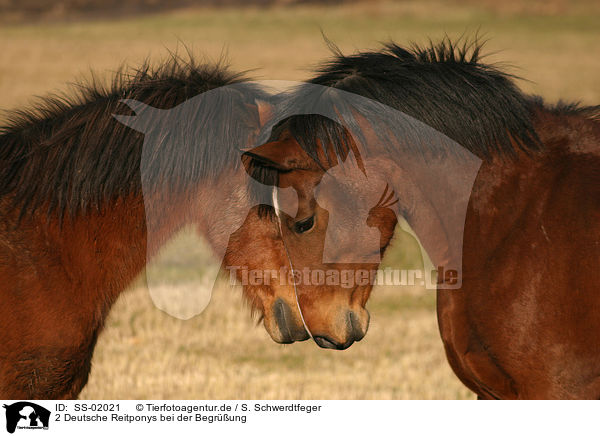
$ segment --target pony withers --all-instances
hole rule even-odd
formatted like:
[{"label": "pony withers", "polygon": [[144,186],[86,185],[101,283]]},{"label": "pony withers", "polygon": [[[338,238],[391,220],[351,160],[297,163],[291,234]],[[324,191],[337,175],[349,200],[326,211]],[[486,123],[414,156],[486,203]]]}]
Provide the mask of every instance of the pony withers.
[{"label": "pony withers", "polygon": [[[600,349],[595,346],[600,314],[600,297],[594,290],[600,256],[600,144],[599,108],[562,104],[548,106],[539,98],[522,95],[509,75],[479,60],[481,46],[476,43],[457,47],[447,40],[437,45],[407,49],[391,44],[380,51],[346,56],[338,53],[309,83],[286,95],[280,119],[267,143],[245,154],[246,171],[265,182],[295,189],[298,200],[298,215],[272,214],[267,207],[264,219],[280,221],[282,237],[294,270],[353,270],[366,278],[350,287],[322,280],[292,283],[298,303],[290,305],[283,329],[294,330],[303,325],[321,347],[343,349],[364,336],[369,318],[365,306],[376,277],[362,273],[376,268],[401,216],[412,227],[436,268],[438,322],[449,363],[462,382],[482,398],[600,398]],[[299,108],[314,108],[313,115],[296,115]],[[348,99],[347,92],[361,97]]]},{"label": "pony withers", "polygon": [[[228,249],[234,251],[236,260],[252,268],[264,267],[261,254],[269,249],[284,250],[275,227],[247,213],[257,203],[247,187],[256,183],[246,175],[240,161],[242,149],[252,146],[259,131],[271,112],[270,94],[261,87],[219,65],[200,65],[175,58],[155,68],[146,65],[132,73],[120,72],[109,89],[94,84],[82,87],[76,96],[48,98],[33,110],[12,112],[0,135],[0,295],[3,303],[0,324],[0,396],[7,398],[75,398],[87,382],[94,348],[110,308],[121,292],[134,280],[162,246],[182,228],[192,225],[209,243],[220,260]],[[273,289],[252,288],[248,296],[254,308],[261,311],[266,325],[273,316]],[[174,315],[185,318],[201,312],[207,299],[201,299],[195,309]],[[228,239],[244,223],[251,231]],[[261,192],[255,185],[252,192]]]}]

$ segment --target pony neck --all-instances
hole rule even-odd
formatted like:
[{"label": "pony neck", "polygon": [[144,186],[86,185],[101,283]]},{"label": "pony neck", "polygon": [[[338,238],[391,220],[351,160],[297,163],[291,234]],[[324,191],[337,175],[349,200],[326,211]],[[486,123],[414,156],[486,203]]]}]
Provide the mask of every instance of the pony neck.
[{"label": "pony neck", "polygon": [[[78,290],[98,297],[108,309],[121,292],[137,278],[144,268],[148,260],[155,256],[166,242],[185,226],[193,223],[217,253],[223,253],[227,244],[229,234],[222,234],[216,229],[226,225],[235,226],[237,222],[237,209],[243,209],[243,203],[229,208],[222,195],[235,192],[241,185],[227,171],[218,181],[204,184],[194,192],[183,195],[162,194],[154,198],[169,198],[168,203],[153,202],[153,207],[163,207],[163,213],[154,216],[152,221],[148,221],[148,201],[153,199],[145,197],[139,192],[104,203],[100,210],[95,210],[65,218],[62,225],[57,217],[49,217],[41,213],[21,224],[21,231],[31,235],[32,243],[44,247],[52,247],[52,251],[59,260],[58,264],[69,265],[69,282],[77,284]],[[49,274],[66,274],[58,270]],[[228,221],[227,216],[233,217],[232,222]],[[221,223],[215,226],[216,221]]]},{"label": "pony neck", "polygon": [[145,215],[147,226],[148,254],[150,258],[177,232],[185,226],[194,225],[196,229],[206,240],[217,257],[222,257],[228,244],[230,235],[242,225],[249,209],[249,203],[246,189],[247,177],[243,169],[224,171],[218,179],[204,182],[198,189],[179,193],[159,193],[145,198]]},{"label": "pony neck", "polygon": [[[460,273],[462,269],[462,245],[465,219],[471,191],[481,162],[479,159],[464,159],[464,156],[446,156],[425,161],[422,157],[405,158],[389,163],[387,178],[400,200],[397,213],[403,216],[415,232],[436,268],[442,267],[447,270],[454,270]],[[402,162],[402,168],[394,162]]]}]

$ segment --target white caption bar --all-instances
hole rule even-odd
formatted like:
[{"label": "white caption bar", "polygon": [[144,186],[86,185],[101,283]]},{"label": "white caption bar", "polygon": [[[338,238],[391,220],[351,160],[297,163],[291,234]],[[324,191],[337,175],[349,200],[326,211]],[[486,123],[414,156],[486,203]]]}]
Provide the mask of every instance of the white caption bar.
[{"label": "white caption bar", "polygon": [[16,435],[101,435],[160,434],[195,435],[202,434],[217,435],[226,434],[261,435],[303,435],[406,434],[475,435],[538,434],[551,435],[578,434],[597,434],[598,406],[596,402],[488,402],[430,401],[182,401],[135,401],[3,401],[0,435],[7,431]]}]

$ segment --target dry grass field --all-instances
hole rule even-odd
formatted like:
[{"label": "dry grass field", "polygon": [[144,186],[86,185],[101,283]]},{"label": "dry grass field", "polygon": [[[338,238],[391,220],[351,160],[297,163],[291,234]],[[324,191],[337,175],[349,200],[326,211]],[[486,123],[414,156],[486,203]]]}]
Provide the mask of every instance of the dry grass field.
[{"label": "dry grass field", "polygon": [[[104,79],[123,63],[135,65],[148,57],[157,62],[183,43],[198,55],[217,60],[224,52],[236,70],[254,70],[251,75],[259,79],[301,80],[309,76],[310,68],[328,55],[320,30],[345,51],[378,47],[378,42],[392,39],[401,43],[479,32],[488,42],[489,62],[507,62],[509,71],[528,79],[519,83],[525,90],[553,100],[560,98],[600,104],[600,3],[593,1],[455,1],[451,2],[406,0],[395,2],[369,2],[324,8],[316,6],[233,9],[192,9],[126,19],[0,24],[0,110],[36,104],[32,97],[66,89],[64,83],[88,76],[91,69]],[[312,399],[470,399],[475,397],[454,377],[445,360],[436,325],[434,293],[419,289],[377,288],[370,302],[371,326],[365,339],[343,352],[324,350],[309,342],[284,346],[273,343],[261,326],[256,326],[243,302],[240,289],[218,284],[210,305],[200,316],[186,322],[174,319],[154,307],[141,280],[116,303],[96,349],[90,381],[81,397],[87,399],[195,398]],[[401,232],[386,262],[391,265],[409,262],[415,250],[414,241]]]}]

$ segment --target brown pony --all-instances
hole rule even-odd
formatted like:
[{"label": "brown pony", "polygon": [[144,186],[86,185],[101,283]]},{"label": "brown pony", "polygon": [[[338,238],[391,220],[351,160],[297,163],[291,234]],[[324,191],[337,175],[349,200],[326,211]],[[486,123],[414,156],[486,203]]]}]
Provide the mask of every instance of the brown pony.
[{"label": "brown pony", "polygon": [[[218,253],[224,253],[231,232],[241,225],[253,203],[247,191],[248,178],[240,163],[241,149],[251,145],[270,111],[269,95],[255,85],[219,66],[206,66],[174,59],[156,68],[145,66],[131,74],[119,73],[109,90],[95,84],[83,87],[77,97],[50,98],[31,112],[13,112],[7,125],[0,130],[0,346],[0,398],[75,399],[87,382],[93,351],[108,312],[120,293],[140,274],[149,258],[177,231],[188,224],[194,224]],[[248,245],[235,254],[241,263],[256,268],[265,266],[260,253],[282,250],[276,227],[255,218],[252,235],[245,237]],[[190,110],[181,112],[175,131],[159,130],[165,125],[161,117],[184,105]],[[263,297],[256,290],[251,296],[255,304]],[[149,112],[160,117],[143,119]],[[137,110],[135,115],[121,100]],[[146,129],[146,141],[140,131]]]},{"label": "brown pony", "polygon": [[[281,233],[294,270],[370,270],[379,264],[363,247],[371,244],[355,226],[355,216],[368,217],[365,225],[379,230],[378,246],[382,254],[390,243],[398,215],[404,217],[417,234],[435,266],[452,272],[438,277],[437,306],[439,328],[450,365],[461,381],[483,399],[547,398],[600,398],[600,295],[596,289],[600,278],[600,108],[563,104],[549,107],[540,99],[522,95],[508,75],[479,61],[479,44],[457,47],[445,40],[439,45],[406,49],[390,44],[383,51],[344,56],[339,53],[308,84],[287,95],[280,121],[267,143],[245,154],[247,171],[262,181],[295,188],[298,198],[298,215],[264,217],[281,223]],[[349,288],[336,283],[294,282],[297,302],[286,304],[287,316],[280,318],[282,332],[301,332],[304,326],[321,347],[343,349],[364,336],[369,322],[365,305],[374,282],[373,276]],[[340,195],[321,188],[327,175],[337,166],[344,166],[343,177],[335,178]],[[344,92],[364,97],[372,103],[346,102]],[[343,215],[335,229],[327,228],[333,214]],[[381,110],[381,104],[405,114],[390,116]],[[323,261],[329,239],[334,248]],[[362,203],[375,205],[365,216]],[[315,107],[314,115],[294,115]],[[460,195],[468,185],[467,198]]]}]

